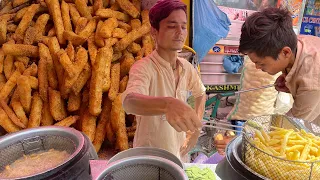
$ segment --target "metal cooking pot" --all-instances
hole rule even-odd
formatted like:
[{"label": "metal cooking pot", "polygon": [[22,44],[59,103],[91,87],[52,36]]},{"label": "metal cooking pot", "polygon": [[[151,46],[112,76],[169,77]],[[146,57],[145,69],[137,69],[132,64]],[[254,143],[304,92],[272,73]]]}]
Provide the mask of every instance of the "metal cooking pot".
[{"label": "metal cooking pot", "polygon": [[184,165],[183,164],[176,156],[169,152],[165,150],[157,148],[149,147],[135,147],[137,148],[133,148],[120,152],[111,158],[108,162],[108,164],[110,164],[114,162],[125,158],[137,156],[154,156],[164,158],[171,161],[175,163],[183,169],[184,169]]},{"label": "metal cooking pot", "polygon": [[97,180],[123,180],[127,179],[134,180],[187,180],[188,178],[183,169],[179,166],[173,162],[167,159],[159,157],[153,156],[133,156],[116,161],[108,165],[104,171],[98,176]]},{"label": "metal cooking pot", "polygon": [[67,151],[70,155],[64,162],[51,169],[46,170],[46,171],[28,176],[16,178],[19,179],[55,179],[59,180],[82,179],[91,179],[89,160],[98,158],[97,154],[94,149],[93,146],[87,136],[80,132],[72,128],[53,126],[41,127],[28,129],[6,135],[0,138],[0,172],[4,169],[6,165],[13,163],[16,160],[20,158],[25,154],[31,154],[40,151],[45,151],[50,149],[54,149],[62,151]]}]

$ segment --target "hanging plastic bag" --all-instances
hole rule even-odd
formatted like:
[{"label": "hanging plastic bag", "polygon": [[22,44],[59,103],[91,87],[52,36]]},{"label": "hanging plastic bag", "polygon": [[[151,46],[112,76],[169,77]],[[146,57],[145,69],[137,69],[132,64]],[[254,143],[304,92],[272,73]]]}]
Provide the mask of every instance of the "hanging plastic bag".
[{"label": "hanging plastic bag", "polygon": [[244,61],[242,56],[238,55],[226,55],[228,56],[224,56],[223,61],[223,66],[226,71],[231,74],[238,73],[240,68],[243,66],[243,61]]},{"label": "hanging plastic bag", "polygon": [[228,16],[217,7],[213,0],[198,0],[194,2],[194,16],[193,21],[194,19],[193,30],[193,47],[197,54],[199,62],[200,62],[208,52],[221,38],[225,38],[228,34],[229,30],[229,27],[231,24]]}]

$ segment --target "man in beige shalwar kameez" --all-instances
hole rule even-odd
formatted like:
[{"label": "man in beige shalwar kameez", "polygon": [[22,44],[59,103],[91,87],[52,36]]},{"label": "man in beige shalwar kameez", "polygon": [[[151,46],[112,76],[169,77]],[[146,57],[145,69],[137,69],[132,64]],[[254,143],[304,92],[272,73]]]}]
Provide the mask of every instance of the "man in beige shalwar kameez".
[{"label": "man in beige shalwar kameez", "polygon": [[[152,27],[152,34],[156,42],[156,50],[150,55],[136,62],[131,69],[129,75],[129,80],[126,91],[122,95],[123,107],[127,113],[136,115],[137,119],[137,127],[133,145],[135,147],[154,147],[163,149],[172,153],[185,162],[187,161],[187,153],[196,144],[199,134],[199,130],[202,126],[201,122],[204,111],[205,95],[205,89],[200,79],[196,70],[187,60],[178,57],[177,51],[183,47],[187,34],[187,22],[186,5],[178,0],[165,0],[156,2],[158,3],[150,10],[150,20]],[[186,102],[188,94],[190,90],[195,98],[195,109],[192,109]]]}]

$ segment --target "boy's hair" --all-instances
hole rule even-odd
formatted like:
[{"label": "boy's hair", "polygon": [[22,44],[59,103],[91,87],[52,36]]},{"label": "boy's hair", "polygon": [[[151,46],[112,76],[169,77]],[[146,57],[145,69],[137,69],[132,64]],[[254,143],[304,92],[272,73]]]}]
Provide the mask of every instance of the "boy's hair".
[{"label": "boy's hair", "polygon": [[288,10],[279,8],[268,8],[260,12],[257,12],[248,17],[242,26],[241,33],[239,51],[244,54],[249,53],[255,53],[259,57],[263,57],[270,56],[277,60],[278,55],[282,49],[286,46],[290,47],[293,53],[295,53],[297,46],[297,37],[293,29],[291,13]]},{"label": "boy's hair", "polygon": [[179,0],[160,0],[150,9],[149,13],[149,17],[150,21],[152,27],[158,30],[159,30],[159,27],[160,21],[168,17],[172,12],[172,11],[181,9],[182,10],[187,14],[187,7],[184,3]]}]

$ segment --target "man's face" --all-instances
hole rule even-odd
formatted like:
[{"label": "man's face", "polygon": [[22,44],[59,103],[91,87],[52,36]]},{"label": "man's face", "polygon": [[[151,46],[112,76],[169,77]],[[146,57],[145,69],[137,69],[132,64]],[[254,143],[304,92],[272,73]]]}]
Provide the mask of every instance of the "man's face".
[{"label": "man's face", "polygon": [[160,22],[159,26],[159,30],[157,30],[153,29],[153,35],[155,38],[158,47],[164,49],[174,51],[180,50],[183,46],[185,42],[187,35],[187,20],[186,13],[182,10],[175,10],[166,18],[161,21]]},{"label": "man's face", "polygon": [[278,73],[279,72],[284,71],[287,66],[288,68],[289,60],[289,59],[285,57],[283,53],[280,53],[277,60],[269,56],[262,58],[257,56],[256,53],[249,53],[247,54],[253,63],[255,63],[257,69],[261,69],[262,71],[266,72],[271,75],[274,75]]}]

